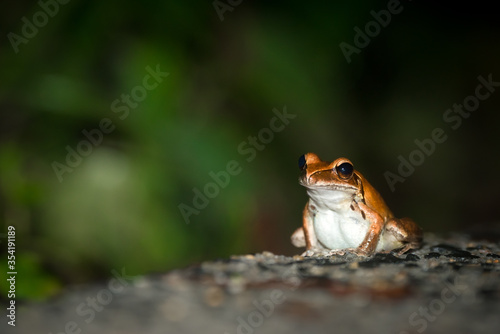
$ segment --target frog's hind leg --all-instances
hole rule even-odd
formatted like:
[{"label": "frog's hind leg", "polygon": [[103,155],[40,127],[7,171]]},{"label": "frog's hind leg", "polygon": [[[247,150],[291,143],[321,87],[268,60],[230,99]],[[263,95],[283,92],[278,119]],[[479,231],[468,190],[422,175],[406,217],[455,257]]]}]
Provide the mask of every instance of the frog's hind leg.
[{"label": "frog's hind leg", "polygon": [[421,247],[423,238],[422,229],[411,219],[406,217],[399,219],[393,218],[388,221],[385,227],[386,231],[390,232],[396,239],[404,245],[397,252],[397,254],[400,255],[412,249],[417,249]]}]

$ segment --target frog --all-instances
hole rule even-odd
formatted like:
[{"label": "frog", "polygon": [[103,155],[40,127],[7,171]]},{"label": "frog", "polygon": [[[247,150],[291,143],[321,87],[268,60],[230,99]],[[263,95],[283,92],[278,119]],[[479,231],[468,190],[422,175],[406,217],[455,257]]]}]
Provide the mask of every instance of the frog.
[{"label": "frog", "polygon": [[304,256],[313,256],[318,254],[341,255],[347,252],[353,253],[359,256],[371,256],[377,253],[385,253],[394,252],[399,255],[421,247],[423,236],[422,229],[410,218],[396,218],[380,194],[359,171],[355,170],[352,162],[343,156],[331,162],[322,161],[316,153],[306,153],[299,157],[299,167],[301,171],[299,178],[299,184],[305,187],[309,198],[304,208],[302,216],[302,226],[295,230],[291,237],[292,244],[297,247],[307,247]]}]

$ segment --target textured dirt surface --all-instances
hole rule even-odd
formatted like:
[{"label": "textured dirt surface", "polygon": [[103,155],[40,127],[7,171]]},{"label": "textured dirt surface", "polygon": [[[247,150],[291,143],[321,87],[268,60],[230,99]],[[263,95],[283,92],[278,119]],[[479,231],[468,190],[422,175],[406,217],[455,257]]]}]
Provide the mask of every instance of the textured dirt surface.
[{"label": "textured dirt surface", "polygon": [[464,235],[453,235],[446,238],[426,235],[423,249],[399,256],[395,254],[378,254],[369,258],[348,254],[332,257],[285,257],[266,252],[252,255],[235,256],[157,275],[131,278],[122,275],[122,279],[111,278],[107,283],[71,290],[48,302],[23,306],[18,310],[17,325],[14,331],[4,320],[0,326],[0,333],[246,333],[475,333],[497,333],[500,326],[500,247],[499,242],[473,241]]}]

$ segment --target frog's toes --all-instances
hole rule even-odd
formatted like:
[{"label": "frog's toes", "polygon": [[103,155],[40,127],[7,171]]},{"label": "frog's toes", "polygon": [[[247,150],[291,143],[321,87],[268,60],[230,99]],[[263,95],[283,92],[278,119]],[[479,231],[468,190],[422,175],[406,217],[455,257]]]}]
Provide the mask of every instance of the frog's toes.
[{"label": "frog's toes", "polygon": [[318,254],[318,251],[313,249],[311,249],[304,251],[301,255],[301,256],[306,257],[310,257],[314,256]]},{"label": "frog's toes", "polygon": [[359,248],[348,248],[343,251],[345,251],[352,254],[357,255],[355,256],[369,257],[371,254],[367,251],[363,249]]},{"label": "frog's toes", "polygon": [[329,250],[317,248],[313,248],[313,249],[306,250],[305,252],[301,254],[304,257],[313,257],[328,256],[329,254]]},{"label": "frog's toes", "polygon": [[329,256],[344,256],[348,250],[346,249],[337,249],[335,250],[330,250],[328,253]]}]

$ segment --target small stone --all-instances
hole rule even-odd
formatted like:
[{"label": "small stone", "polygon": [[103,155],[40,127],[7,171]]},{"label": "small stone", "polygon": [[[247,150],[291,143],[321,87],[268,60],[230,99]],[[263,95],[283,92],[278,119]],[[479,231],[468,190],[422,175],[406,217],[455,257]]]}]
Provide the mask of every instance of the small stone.
[{"label": "small stone", "polygon": [[216,286],[212,286],[208,288],[207,288],[204,293],[204,300],[206,304],[212,307],[216,307],[221,305],[223,303],[224,299],[224,293],[222,289],[220,287]]},{"label": "small stone", "polygon": [[349,263],[348,268],[351,269],[358,269],[359,267],[359,262],[351,262],[353,263]]},{"label": "small stone", "polygon": [[400,272],[396,274],[394,278],[394,281],[400,283],[405,283],[408,279],[408,273],[406,272]]}]

